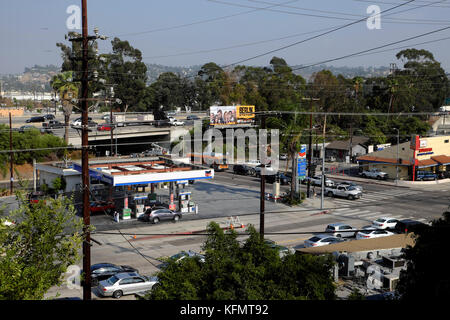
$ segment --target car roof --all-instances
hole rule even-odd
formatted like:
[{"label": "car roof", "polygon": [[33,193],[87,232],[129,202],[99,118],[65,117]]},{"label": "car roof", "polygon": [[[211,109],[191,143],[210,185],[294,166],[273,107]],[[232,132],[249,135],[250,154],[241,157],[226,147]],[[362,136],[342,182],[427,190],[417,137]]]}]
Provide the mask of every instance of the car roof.
[{"label": "car roof", "polygon": [[332,235],[328,234],[318,234],[320,235],[316,235],[312,237],[317,237],[322,239],[330,237],[334,238]]},{"label": "car roof", "polygon": [[99,263],[97,264],[91,265],[91,269],[97,269],[105,267],[109,267],[114,266],[112,267],[117,267],[116,265],[109,263]]},{"label": "car roof", "polygon": [[140,276],[138,273],[134,272],[122,272],[124,273],[119,273],[115,275],[116,278],[121,279],[131,277]]},{"label": "car roof", "polygon": [[344,226],[342,225],[348,226],[346,225],[350,226],[348,224],[339,222],[340,223],[336,223],[328,224],[328,226]]}]

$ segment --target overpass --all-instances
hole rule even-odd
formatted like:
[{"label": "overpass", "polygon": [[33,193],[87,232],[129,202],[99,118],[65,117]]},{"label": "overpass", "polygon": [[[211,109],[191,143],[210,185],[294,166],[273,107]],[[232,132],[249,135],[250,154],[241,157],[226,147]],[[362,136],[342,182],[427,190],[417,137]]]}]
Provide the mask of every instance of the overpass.
[{"label": "overpass", "polygon": [[[116,144],[119,154],[124,153],[122,154],[137,152],[140,150],[148,149],[151,143],[155,142],[165,147],[169,147],[171,142],[175,140],[185,132],[191,129],[191,126],[179,127],[162,127],[160,128],[147,125],[138,126],[116,127],[113,131],[113,148],[116,149]],[[111,131],[99,131],[94,128],[89,133],[88,141],[90,146],[96,146],[98,151],[104,154],[105,150],[110,150],[111,142]],[[71,128],[69,135],[69,144],[76,146],[81,146],[81,130]]]}]

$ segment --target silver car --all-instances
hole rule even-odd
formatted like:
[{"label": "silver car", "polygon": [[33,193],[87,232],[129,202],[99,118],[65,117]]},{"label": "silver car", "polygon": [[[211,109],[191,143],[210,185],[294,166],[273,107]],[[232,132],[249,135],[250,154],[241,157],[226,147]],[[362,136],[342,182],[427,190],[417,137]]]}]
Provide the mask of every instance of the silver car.
[{"label": "silver car", "polygon": [[325,230],[326,232],[330,232],[330,235],[336,237],[351,237],[355,236],[356,232],[357,229],[356,229],[351,226],[347,224],[341,223],[334,223],[328,225]]},{"label": "silver car", "polygon": [[98,293],[102,296],[107,297],[111,296],[115,298],[119,298],[123,295],[128,295],[151,290],[158,281],[158,277],[146,277],[133,272],[134,273],[120,273],[115,275],[111,277],[106,280],[100,281],[98,288]]}]

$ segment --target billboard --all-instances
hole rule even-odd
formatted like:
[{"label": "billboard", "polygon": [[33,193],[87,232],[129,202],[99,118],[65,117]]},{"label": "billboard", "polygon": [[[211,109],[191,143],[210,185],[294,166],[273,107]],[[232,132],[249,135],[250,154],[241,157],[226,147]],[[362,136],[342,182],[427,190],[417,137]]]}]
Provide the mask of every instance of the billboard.
[{"label": "billboard", "polygon": [[210,125],[233,125],[245,123],[251,123],[254,118],[255,106],[210,106]]}]

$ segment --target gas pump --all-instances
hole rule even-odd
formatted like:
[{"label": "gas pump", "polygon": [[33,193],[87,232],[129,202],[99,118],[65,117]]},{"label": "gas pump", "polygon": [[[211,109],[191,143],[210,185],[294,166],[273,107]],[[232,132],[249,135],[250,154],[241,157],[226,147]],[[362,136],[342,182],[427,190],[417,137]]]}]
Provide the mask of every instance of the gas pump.
[{"label": "gas pump", "polygon": [[179,204],[179,211],[183,213],[197,213],[197,207],[193,201],[191,201],[191,192],[180,192],[178,196]]},{"label": "gas pump", "polygon": [[146,209],[146,204],[148,204],[148,198],[147,194],[137,194],[133,196],[133,207],[136,219],[137,218],[138,218],[145,213]]}]

